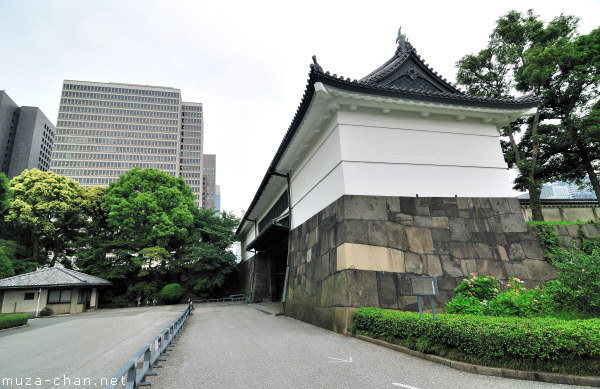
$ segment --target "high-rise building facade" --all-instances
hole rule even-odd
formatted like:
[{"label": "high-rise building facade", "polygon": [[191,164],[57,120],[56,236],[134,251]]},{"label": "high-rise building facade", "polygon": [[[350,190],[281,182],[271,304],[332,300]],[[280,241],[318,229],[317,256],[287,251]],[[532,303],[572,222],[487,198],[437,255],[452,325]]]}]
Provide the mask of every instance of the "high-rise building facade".
[{"label": "high-rise building facade", "polygon": [[20,174],[23,170],[36,168],[42,171],[49,171],[55,132],[55,127],[39,108],[25,106],[19,107],[4,91],[0,91],[0,171],[10,179]]},{"label": "high-rise building facade", "polygon": [[[202,174],[202,158],[188,158],[188,153],[197,148],[202,152],[203,135],[202,104],[182,102],[180,90],[175,88],[124,84],[64,80],[56,130],[55,144],[51,167],[53,171],[76,180],[83,186],[105,186],[117,180],[118,176],[135,167],[159,169],[175,177],[183,177],[193,189],[197,204],[201,206],[202,194],[201,185],[193,179]],[[193,123],[187,122],[193,118]]]},{"label": "high-rise building facade", "polygon": [[212,154],[204,154],[203,157],[203,181],[202,185],[203,189],[202,194],[202,203],[204,208],[209,209],[214,209],[218,210],[216,206],[216,155]]}]

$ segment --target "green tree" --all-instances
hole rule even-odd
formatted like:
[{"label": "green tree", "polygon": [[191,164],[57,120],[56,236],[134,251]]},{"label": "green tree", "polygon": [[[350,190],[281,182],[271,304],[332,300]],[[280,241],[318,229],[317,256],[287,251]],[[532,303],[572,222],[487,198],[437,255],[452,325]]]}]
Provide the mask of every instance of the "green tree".
[{"label": "green tree", "polygon": [[1,215],[10,208],[10,204],[11,192],[9,184],[9,180],[7,178],[4,173],[0,173],[0,215]]},{"label": "green tree", "polygon": [[193,228],[194,215],[196,211],[195,198],[191,189],[182,178],[176,178],[156,169],[146,169],[134,168],[119,177],[117,181],[110,184],[106,194],[103,207],[108,214],[107,219],[107,224],[114,232],[112,243],[114,248],[128,251],[133,254],[150,247],[161,247],[170,252],[179,249],[186,241]]},{"label": "green tree", "polygon": [[184,251],[176,258],[172,262],[170,270],[179,275],[179,281],[189,290],[200,296],[207,296],[212,294],[216,288],[223,286],[228,276],[234,271],[236,263],[236,257],[231,251],[231,247],[236,240],[235,229],[240,222],[235,216],[223,211],[220,216],[216,216],[214,210],[200,209],[195,220],[195,229]]},{"label": "green tree", "polygon": [[[578,20],[571,16],[560,15],[546,25],[530,10],[525,14],[515,11],[511,11],[497,21],[487,48],[474,55],[467,55],[457,62],[458,69],[457,82],[467,87],[468,93],[493,97],[511,97],[514,92],[533,93],[541,97],[541,103],[534,117],[525,121],[521,120],[511,124],[501,130],[501,135],[508,139],[503,145],[507,162],[518,169],[519,176],[515,182],[515,188],[529,190],[532,206],[533,220],[543,220],[540,197],[542,186],[546,177],[546,171],[540,169],[548,156],[543,154],[540,146],[544,141],[548,127],[541,127],[542,120],[554,119],[557,115],[556,108],[551,102],[547,81],[559,73],[556,66],[557,60],[551,56],[541,54],[545,49],[549,52],[560,51],[573,37]],[[520,132],[523,123],[527,124],[525,132],[519,139],[516,135]]]},{"label": "green tree", "polygon": [[546,143],[546,153],[551,156],[549,163],[551,168],[547,171],[551,172],[550,179],[555,180],[571,181],[582,183],[587,176],[598,199],[600,196],[600,186],[598,178],[600,154],[600,28],[586,35],[582,35],[564,45],[561,50],[549,48],[541,49],[533,61],[546,62],[554,62],[556,67],[555,75],[547,81],[547,98],[555,110],[559,124],[549,124],[551,131]]},{"label": "green tree", "polygon": [[47,260],[39,254],[47,255],[52,252],[52,259],[48,262],[52,266],[61,258],[69,254],[73,242],[78,232],[80,221],[81,188],[76,181],[49,171],[45,172],[34,169],[24,171],[9,182],[13,193],[13,200],[5,220],[14,223],[28,233],[31,249],[31,259],[35,262],[42,264]]},{"label": "green tree", "polygon": [[7,256],[6,256],[4,251],[2,247],[0,247],[0,279],[13,276],[15,273],[11,262]]}]

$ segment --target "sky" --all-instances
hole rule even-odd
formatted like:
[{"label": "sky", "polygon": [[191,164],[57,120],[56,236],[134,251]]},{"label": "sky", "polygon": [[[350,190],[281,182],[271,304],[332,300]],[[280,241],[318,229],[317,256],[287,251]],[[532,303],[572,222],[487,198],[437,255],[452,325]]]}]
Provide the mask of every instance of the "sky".
[{"label": "sky", "polygon": [[454,83],[456,74],[455,64],[462,56],[483,50],[497,19],[512,9],[524,12],[529,8],[547,22],[561,13],[580,16],[579,33],[585,34],[600,25],[600,0],[542,1],[424,1],[334,0],[273,1],[95,0],[0,0],[0,87],[20,106],[38,106],[55,125],[63,80],[114,82],[180,88],[184,101],[204,103],[205,154],[217,154],[217,183],[221,188],[221,208],[239,216],[249,205],[292,120],[305,89],[313,54],[325,71],[358,80],[392,57],[396,48],[395,40],[400,26],[421,57],[435,70]]}]

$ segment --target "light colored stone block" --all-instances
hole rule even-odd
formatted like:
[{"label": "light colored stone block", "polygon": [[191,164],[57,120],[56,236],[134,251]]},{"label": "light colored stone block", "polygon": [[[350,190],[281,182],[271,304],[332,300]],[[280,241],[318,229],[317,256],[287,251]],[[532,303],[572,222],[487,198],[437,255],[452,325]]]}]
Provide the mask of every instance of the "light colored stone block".
[{"label": "light colored stone block", "polygon": [[337,271],[349,269],[376,271],[401,272],[405,271],[404,252],[383,247],[358,244],[349,243],[345,243],[337,247]]}]

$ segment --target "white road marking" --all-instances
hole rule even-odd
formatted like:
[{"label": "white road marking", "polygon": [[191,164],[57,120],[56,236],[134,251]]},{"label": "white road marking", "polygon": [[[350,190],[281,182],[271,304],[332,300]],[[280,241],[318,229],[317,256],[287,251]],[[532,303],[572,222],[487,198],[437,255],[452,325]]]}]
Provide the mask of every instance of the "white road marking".
[{"label": "white road marking", "polygon": [[349,359],[342,359],[330,357],[327,357],[332,360],[328,361],[329,363],[336,362],[342,362],[351,363],[352,361],[352,357],[349,357]]},{"label": "white road marking", "polygon": [[405,385],[398,383],[393,383],[393,385],[409,389],[420,389],[412,386],[406,385]]}]

